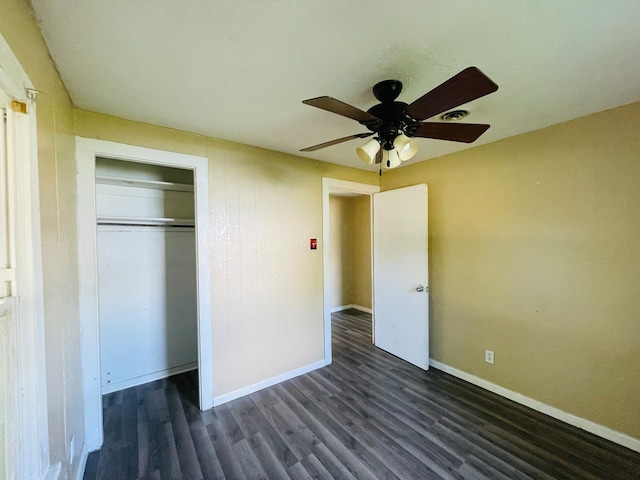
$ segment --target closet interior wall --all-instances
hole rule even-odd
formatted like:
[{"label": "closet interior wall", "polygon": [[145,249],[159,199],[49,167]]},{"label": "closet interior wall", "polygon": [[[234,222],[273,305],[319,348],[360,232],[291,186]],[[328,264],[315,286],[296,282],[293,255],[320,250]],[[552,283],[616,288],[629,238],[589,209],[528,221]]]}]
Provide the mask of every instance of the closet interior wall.
[{"label": "closet interior wall", "polygon": [[193,171],[98,157],[96,161],[96,194],[101,385],[103,394],[197,368],[197,335],[196,270]]}]

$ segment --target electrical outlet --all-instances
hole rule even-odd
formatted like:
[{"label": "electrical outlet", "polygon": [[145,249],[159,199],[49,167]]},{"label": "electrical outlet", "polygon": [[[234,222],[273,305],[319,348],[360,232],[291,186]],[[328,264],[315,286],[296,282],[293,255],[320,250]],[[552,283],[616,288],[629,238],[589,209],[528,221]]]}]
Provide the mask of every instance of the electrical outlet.
[{"label": "electrical outlet", "polygon": [[494,352],[490,350],[485,350],[485,362],[486,362],[490,364],[494,364]]}]

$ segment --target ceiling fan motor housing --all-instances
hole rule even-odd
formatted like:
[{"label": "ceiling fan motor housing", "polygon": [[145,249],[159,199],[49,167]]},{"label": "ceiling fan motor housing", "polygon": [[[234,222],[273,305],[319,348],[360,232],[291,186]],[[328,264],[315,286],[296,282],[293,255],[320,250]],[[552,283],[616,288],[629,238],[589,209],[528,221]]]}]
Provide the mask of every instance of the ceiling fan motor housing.
[{"label": "ceiling fan motor housing", "polygon": [[379,135],[380,143],[388,150],[393,149],[393,141],[399,134],[403,133],[408,136],[412,137],[420,122],[414,119],[405,113],[407,103],[394,100],[400,92],[400,90],[394,90],[388,94],[375,90],[381,85],[394,85],[399,84],[401,90],[401,83],[394,80],[377,83],[374,89],[374,93],[378,99],[385,99],[384,101],[370,108],[367,112],[378,118],[379,120],[368,122],[360,122],[366,127]]},{"label": "ceiling fan motor housing", "polygon": [[383,103],[391,102],[395,100],[401,92],[403,87],[401,82],[397,80],[385,80],[377,83],[373,88],[373,93],[375,97],[379,101]]}]

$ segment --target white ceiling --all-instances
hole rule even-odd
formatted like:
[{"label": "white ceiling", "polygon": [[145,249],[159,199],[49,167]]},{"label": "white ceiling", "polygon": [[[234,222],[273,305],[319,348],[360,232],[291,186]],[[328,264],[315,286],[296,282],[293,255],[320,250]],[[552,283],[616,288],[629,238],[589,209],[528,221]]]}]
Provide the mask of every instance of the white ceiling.
[{"label": "white ceiling", "polygon": [[477,66],[500,86],[497,92],[466,105],[472,114],[463,121],[493,125],[474,145],[420,138],[420,151],[412,162],[431,158],[640,100],[640,2],[636,0],[458,0],[454,2],[438,0],[350,0],[235,0],[31,0],[47,44],[75,105],[84,109],[359,168],[376,170],[361,163],[353,150],[364,141],[359,139],[306,154],[299,149],[366,130],[358,122],[302,104],[302,100],[327,94],[364,110],[377,103],[370,88],[381,79],[400,79],[405,86],[399,100],[409,103],[468,66]]}]

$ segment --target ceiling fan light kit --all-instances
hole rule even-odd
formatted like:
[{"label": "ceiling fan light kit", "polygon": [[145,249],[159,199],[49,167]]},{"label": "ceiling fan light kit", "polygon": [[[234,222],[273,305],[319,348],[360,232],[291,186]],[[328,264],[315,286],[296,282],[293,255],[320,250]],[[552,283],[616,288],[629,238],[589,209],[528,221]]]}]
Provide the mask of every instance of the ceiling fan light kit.
[{"label": "ceiling fan light kit", "polygon": [[409,137],[402,133],[401,133],[394,138],[393,144],[398,153],[398,155],[401,161],[406,161],[410,159],[417,153],[419,146],[418,141]]},{"label": "ceiling fan light kit", "polygon": [[379,151],[380,151],[381,146],[377,139],[373,138],[368,141],[363,145],[357,148],[356,152],[360,159],[365,163],[369,165],[373,164]]},{"label": "ceiling fan light kit", "polygon": [[401,164],[401,160],[396,149],[392,149],[390,150],[385,150],[386,154],[386,160],[384,163],[387,169],[392,169],[397,167]]},{"label": "ceiling fan light kit", "polygon": [[[415,155],[418,149],[418,142],[414,137],[429,138],[468,143],[472,143],[491,126],[483,124],[454,124],[442,122],[426,122],[422,121],[496,91],[499,87],[476,67],[469,67],[408,105],[396,100],[402,90],[402,83],[397,80],[387,80],[377,83],[373,88],[373,94],[380,103],[364,111],[328,96],[319,97],[303,101],[303,103],[356,120],[372,132],[352,135],[303,149],[302,151],[312,151],[351,140],[376,135],[355,151],[365,164],[381,163],[387,168],[395,168]],[[467,114],[461,115],[462,110],[454,111],[446,120],[458,120]],[[445,114],[440,118],[445,120]]]}]

